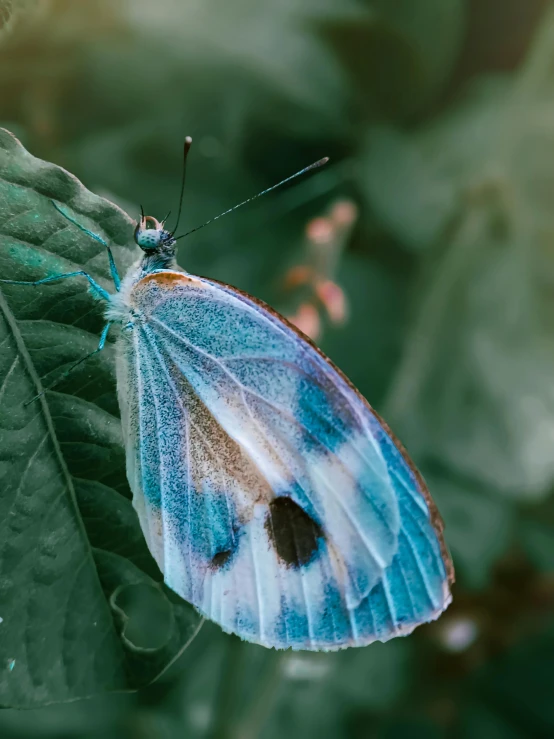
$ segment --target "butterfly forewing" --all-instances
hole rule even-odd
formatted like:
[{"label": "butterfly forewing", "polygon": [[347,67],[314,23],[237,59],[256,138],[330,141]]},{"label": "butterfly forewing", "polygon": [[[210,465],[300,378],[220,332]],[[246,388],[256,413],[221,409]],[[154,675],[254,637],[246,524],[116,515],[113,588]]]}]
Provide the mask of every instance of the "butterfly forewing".
[{"label": "butterfly forewing", "polygon": [[324,356],[267,307],[225,285],[177,272],[165,271],[148,275],[134,286],[129,297],[133,318],[119,342],[118,386],[127,446],[128,472],[144,534],[169,586],[228,631],[266,646],[302,649],[330,649],[363,644],[407,633],[420,623],[436,618],[449,603],[450,566],[434,511],[422,483],[371,408]]}]

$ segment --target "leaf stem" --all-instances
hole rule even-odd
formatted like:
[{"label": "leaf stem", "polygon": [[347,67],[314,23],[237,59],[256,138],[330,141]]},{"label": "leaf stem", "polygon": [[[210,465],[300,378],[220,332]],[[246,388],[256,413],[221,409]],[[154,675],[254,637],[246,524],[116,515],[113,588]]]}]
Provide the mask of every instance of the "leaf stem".
[{"label": "leaf stem", "polygon": [[242,717],[239,712],[240,706],[245,704],[243,692],[244,688],[243,672],[247,666],[246,659],[251,646],[245,644],[235,637],[229,640],[222,670],[218,695],[216,700],[217,712],[208,739],[258,739],[263,728],[272,711],[282,676],[282,666],[287,652],[268,650],[265,656],[265,666],[256,684],[256,690],[250,695]]},{"label": "leaf stem", "polygon": [[239,678],[242,671],[244,652],[244,645],[238,637],[229,636],[221,672],[218,693],[216,699],[216,712],[211,730],[209,734],[210,739],[231,739],[235,736],[234,731],[234,722],[233,718],[236,714],[236,708],[239,703],[241,682]]},{"label": "leaf stem", "polygon": [[283,663],[287,655],[286,651],[271,651],[269,660],[269,664],[262,679],[260,680],[258,689],[250,704],[250,711],[239,727],[234,739],[259,739],[262,730],[273,709],[281,680]]}]

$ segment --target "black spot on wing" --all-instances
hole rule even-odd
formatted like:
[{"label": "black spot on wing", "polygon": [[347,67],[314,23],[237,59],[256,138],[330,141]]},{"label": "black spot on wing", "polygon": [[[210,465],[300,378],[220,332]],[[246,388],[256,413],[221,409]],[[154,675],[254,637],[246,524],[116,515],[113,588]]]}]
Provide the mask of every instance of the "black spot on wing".
[{"label": "black spot on wing", "polygon": [[265,523],[265,527],[280,559],[288,567],[299,567],[307,564],[312,560],[318,549],[319,541],[323,536],[323,530],[302,508],[289,497],[278,497],[269,504],[269,512]]},{"label": "black spot on wing", "polygon": [[229,562],[235,552],[231,549],[227,550],[218,552],[213,557],[211,561],[211,568],[215,570],[223,568]]}]

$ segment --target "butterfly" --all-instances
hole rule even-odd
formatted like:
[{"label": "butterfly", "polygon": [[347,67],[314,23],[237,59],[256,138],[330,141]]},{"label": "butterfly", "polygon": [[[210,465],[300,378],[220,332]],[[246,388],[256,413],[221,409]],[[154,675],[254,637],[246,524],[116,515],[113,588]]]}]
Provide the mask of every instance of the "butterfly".
[{"label": "butterfly", "polygon": [[55,204],[65,218],[106,246],[116,291],[111,295],[83,271],[47,277],[38,284],[84,274],[94,294],[105,302],[107,323],[96,351],[102,350],[111,324],[120,324],[116,348],[117,389],[125,443],[127,475],[145,540],[169,587],[228,632],[267,647],[313,650],[334,650],[408,634],[418,625],[436,619],[451,602],[452,564],[443,539],[443,524],[422,478],[389,428],[336,366],[311,341],[266,304],[224,283],[187,273],[175,263],[176,237],[158,220],[142,213],[133,235],[143,254],[121,281],[109,245]]}]

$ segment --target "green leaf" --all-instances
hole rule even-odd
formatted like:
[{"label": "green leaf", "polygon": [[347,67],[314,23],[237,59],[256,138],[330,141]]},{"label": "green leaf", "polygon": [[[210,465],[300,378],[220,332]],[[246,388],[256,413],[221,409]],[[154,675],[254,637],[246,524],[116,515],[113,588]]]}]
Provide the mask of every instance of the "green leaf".
[{"label": "green leaf", "polygon": [[[195,634],[201,621],[196,611],[160,585],[161,576],[147,549],[130,501],[114,387],[112,345],[34,403],[24,404],[41,390],[40,377],[53,378],[97,345],[102,320],[101,307],[87,291],[85,278],[74,278],[38,287],[1,285],[0,295],[0,527],[0,706],[28,707],[87,696],[107,691],[135,689],[154,680],[177,656]],[[0,273],[3,279],[34,280],[57,273],[85,269],[110,290],[108,263],[104,248],[64,219],[52,206],[51,198],[63,204],[81,223],[111,241],[121,272],[133,261],[132,222],[119,208],[87,191],[75,178],[63,169],[31,157],[8,131],[0,129]]]}]

